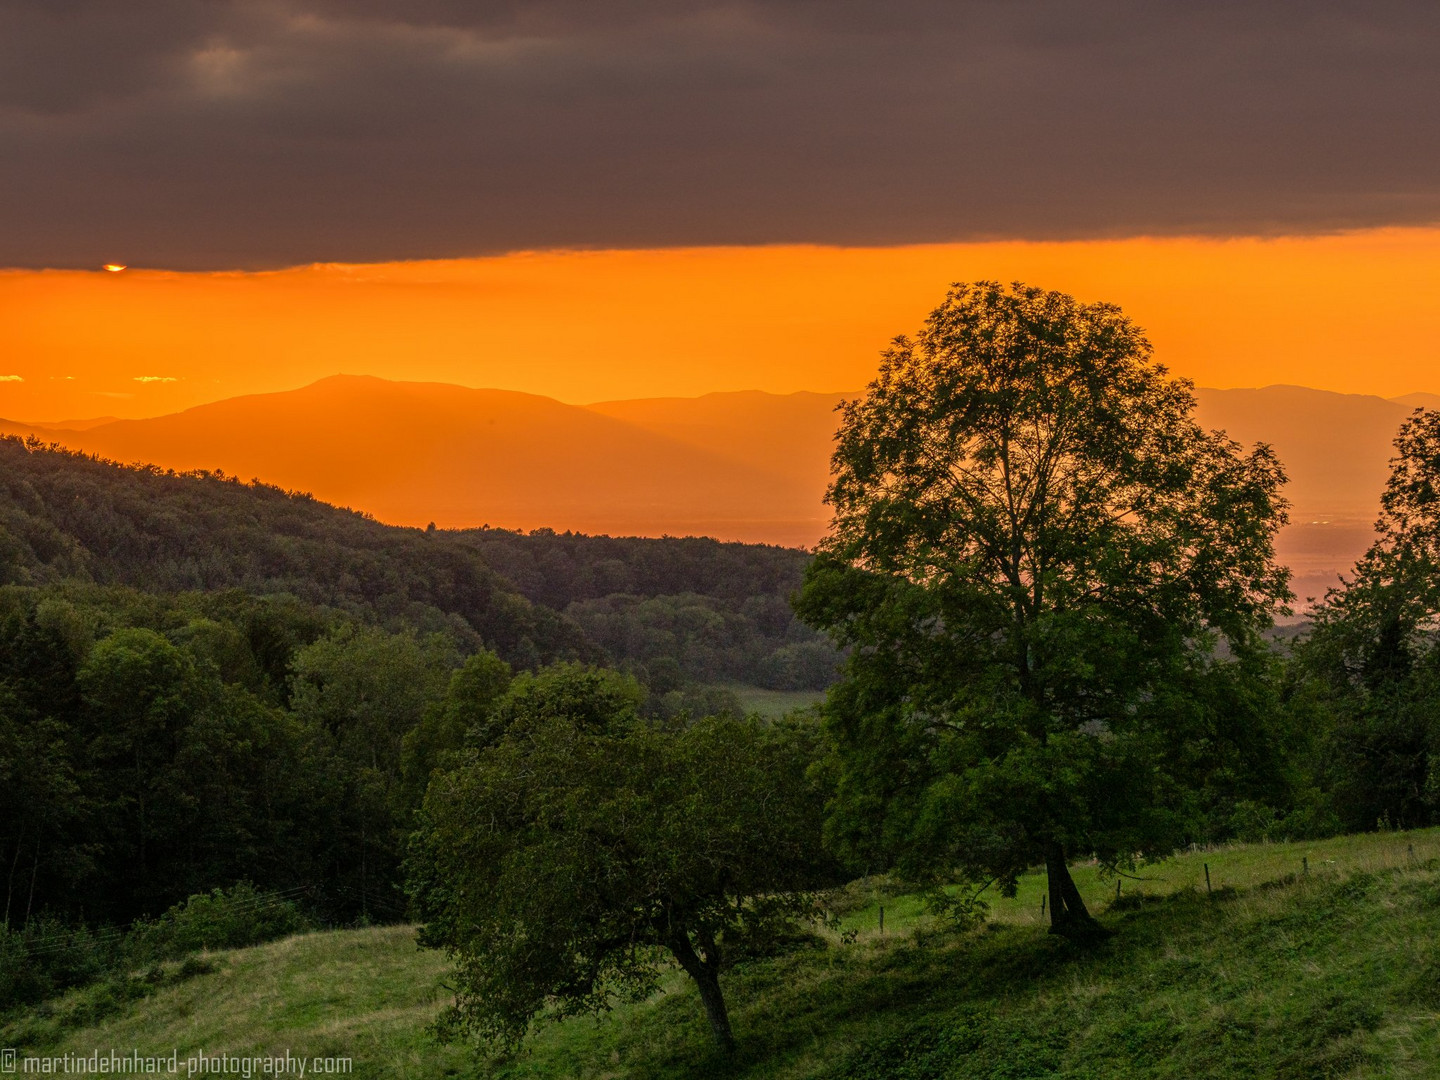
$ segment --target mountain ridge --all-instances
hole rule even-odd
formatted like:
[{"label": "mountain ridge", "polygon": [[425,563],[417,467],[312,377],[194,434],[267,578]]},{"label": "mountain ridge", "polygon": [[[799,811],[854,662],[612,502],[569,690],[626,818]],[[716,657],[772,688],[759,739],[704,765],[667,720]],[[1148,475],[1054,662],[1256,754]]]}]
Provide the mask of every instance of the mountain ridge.
[{"label": "mountain ridge", "polygon": [[[294,390],[224,399],[159,417],[63,428],[0,420],[0,431],[37,437],[123,462],[143,461],[179,471],[208,470],[249,477],[363,510],[386,522],[410,526],[541,528],[618,535],[710,535],[723,539],[809,547],[824,535],[830,515],[823,502],[838,404],[852,393],[725,391],[693,397],[621,399],[574,406],[538,394],[428,382],[399,382],[366,375],[335,375]],[[1322,594],[1368,545],[1396,429],[1415,406],[1440,405],[1440,396],[1418,393],[1395,399],[1276,384],[1256,388],[1197,389],[1197,418],[1204,427],[1224,430],[1240,444],[1270,443],[1287,468],[1292,521],[1277,542],[1301,598]]]}]

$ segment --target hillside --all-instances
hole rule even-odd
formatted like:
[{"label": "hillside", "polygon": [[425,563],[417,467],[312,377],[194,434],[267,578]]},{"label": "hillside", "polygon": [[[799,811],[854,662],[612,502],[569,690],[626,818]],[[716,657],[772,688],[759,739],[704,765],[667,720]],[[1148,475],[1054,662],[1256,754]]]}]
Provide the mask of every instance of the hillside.
[{"label": "hillside", "polygon": [[[827,931],[824,945],[742,965],[724,978],[742,1048],[732,1070],[712,1058],[693,990],[674,976],[646,1003],[620,1006],[598,1022],[584,1017],[541,1028],[531,1046],[515,1058],[475,1062],[461,1046],[440,1047],[423,1030],[446,997],[444,958],[415,949],[412,928],[388,927],[314,934],[211,957],[217,971],[165,986],[139,1002],[117,1002],[100,987],[76,991],[41,1014],[12,1015],[0,1029],[0,1043],[54,1054],[133,1046],[143,1052],[284,1053],[351,1056],[357,1077],[688,1078],[698,1076],[846,1080],[988,1077],[1394,1077],[1432,1075],[1440,1048],[1440,961],[1432,945],[1440,931],[1440,835],[1432,829],[1299,844],[1265,844],[1182,856],[1124,882],[1121,900],[1086,867],[1076,867],[1077,882],[1116,936],[1093,952],[1077,951],[1043,932],[1038,920],[1039,875],[1025,877],[1016,900],[997,902],[989,928],[953,935],[918,915],[913,898],[878,895],[843,919],[853,943]],[[878,930],[878,903],[887,905],[886,932]],[[1206,895],[1203,874],[1207,864],[1216,892]]]},{"label": "hillside", "polygon": [[[725,539],[808,547],[823,537],[829,518],[823,499],[839,394],[743,392],[605,402],[583,407],[513,392],[338,375],[294,391],[231,399],[148,420],[86,421],[72,428],[0,421],[0,432],[29,433],[117,460],[148,462],[179,470],[217,469],[358,508],[388,523],[414,526],[536,528],[628,535],[705,535]],[[1289,472],[1293,523],[1279,536],[1279,554],[1294,572],[1300,597],[1321,595],[1367,546],[1396,428],[1412,408],[1440,401],[1435,395],[1417,394],[1394,400],[1284,385],[1257,389],[1199,390],[1199,420],[1247,445],[1263,440],[1274,447]]]},{"label": "hillside", "polygon": [[503,530],[432,531],[393,526],[277,487],[118,466],[8,440],[0,441],[0,584],[40,585],[77,580],[161,592],[239,588],[258,595],[284,593],[380,622],[448,632],[460,627],[520,666],[564,658],[655,666],[662,659],[690,681],[744,683],[779,690],[814,690],[829,684],[834,666],[834,651],[794,619],[787,598],[800,584],[808,556],[800,550],[695,538],[621,538],[545,533],[528,536]]},{"label": "hillside", "polygon": [[256,594],[288,593],[308,602],[340,608],[374,621],[402,621],[426,630],[447,628],[453,616],[493,648],[518,661],[536,654],[545,659],[599,657],[599,651],[562,615],[528,602],[468,548],[447,537],[387,526],[356,513],[263,485],[246,485],[213,477],[167,475],[157,470],[123,468],[70,453],[31,449],[14,439],[0,440],[0,582],[35,586],[74,580],[163,592],[240,588]]},{"label": "hillside", "polygon": [[586,408],[708,452],[736,460],[757,468],[775,470],[801,483],[813,499],[812,515],[823,523],[829,515],[819,500],[829,480],[829,459],[840,418],[835,410],[848,395],[800,392],[784,395],[747,391],[708,394],[695,398],[662,398],[594,403]]},{"label": "hillside", "polygon": [[727,539],[802,542],[823,532],[817,493],[785,471],[701,447],[599,413],[536,395],[426,383],[396,383],[368,377],[334,376],[295,391],[230,399],[151,419],[118,421],[79,431],[47,430],[42,436],[116,460],[145,462],[179,470],[206,468],[312,493],[330,502],[356,507],[392,524],[449,527],[556,527],[589,533],[712,534]]}]

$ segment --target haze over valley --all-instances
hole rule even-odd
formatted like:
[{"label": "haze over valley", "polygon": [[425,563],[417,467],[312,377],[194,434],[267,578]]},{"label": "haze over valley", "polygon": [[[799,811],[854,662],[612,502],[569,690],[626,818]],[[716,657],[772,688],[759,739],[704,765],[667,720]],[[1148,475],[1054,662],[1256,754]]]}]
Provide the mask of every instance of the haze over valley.
[{"label": "haze over valley", "polygon": [[[383,522],[408,526],[538,528],[616,535],[708,535],[722,539],[810,548],[824,536],[829,518],[823,500],[838,406],[847,394],[734,392],[569,405],[542,395],[339,374],[293,391],[235,397],[156,418],[42,423],[3,420],[0,431],[37,437],[125,463],[142,462],[180,471],[202,469],[261,480],[370,513]],[[1298,597],[1320,596],[1369,544],[1395,430],[1415,407],[1440,405],[1440,396],[1420,393],[1394,399],[1289,386],[1198,391],[1198,420],[1248,446],[1260,440],[1274,446],[1290,476],[1291,523],[1279,536],[1280,557],[1291,567]]]}]

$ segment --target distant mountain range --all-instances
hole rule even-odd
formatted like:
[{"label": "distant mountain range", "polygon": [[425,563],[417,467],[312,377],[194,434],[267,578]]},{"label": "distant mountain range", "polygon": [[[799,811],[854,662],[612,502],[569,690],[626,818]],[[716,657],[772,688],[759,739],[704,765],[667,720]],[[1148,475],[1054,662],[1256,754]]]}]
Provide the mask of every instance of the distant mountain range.
[{"label": "distant mountain range", "polygon": [[[311,492],[319,498],[369,512],[382,521],[405,525],[536,527],[620,535],[696,534],[793,546],[812,545],[825,533],[828,516],[823,501],[839,394],[743,392],[572,405],[525,393],[341,375],[292,391],[230,399],[151,419],[75,421],[52,425],[0,420],[0,432],[35,435],[122,462],[147,462],[176,470],[209,469]],[[1393,400],[1288,386],[1199,391],[1199,419],[1246,445],[1266,440],[1289,470],[1293,523],[1281,537],[1281,553],[1295,573],[1298,595],[1318,595],[1368,544],[1395,430],[1415,407],[1440,407],[1440,395],[1415,394]]]}]

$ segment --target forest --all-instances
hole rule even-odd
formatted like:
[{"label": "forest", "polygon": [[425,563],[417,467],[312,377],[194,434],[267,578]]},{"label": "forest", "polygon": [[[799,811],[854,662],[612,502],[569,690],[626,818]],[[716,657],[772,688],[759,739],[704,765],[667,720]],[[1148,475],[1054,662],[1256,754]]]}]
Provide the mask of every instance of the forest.
[{"label": "forest", "polygon": [[[520,672],[567,662],[623,667],[652,712],[737,706],[718,680],[785,689],[821,689],[834,679],[836,652],[791,613],[786,596],[800,585],[806,558],[801,551],[700,540],[644,540],[491,530],[451,534],[392,528],[299,495],[216,476],[172,476],[8,439],[1,445],[0,532],[6,582],[0,595],[0,669],[7,926],[37,915],[122,923],[217,884],[247,880],[271,889],[305,885],[327,917],[396,916],[404,909],[395,878],[398,826],[414,808],[398,795],[409,760],[436,752],[417,741],[449,709],[452,680],[483,659]],[[412,805],[425,778],[408,780]]]}]

